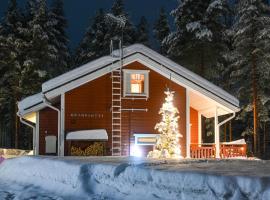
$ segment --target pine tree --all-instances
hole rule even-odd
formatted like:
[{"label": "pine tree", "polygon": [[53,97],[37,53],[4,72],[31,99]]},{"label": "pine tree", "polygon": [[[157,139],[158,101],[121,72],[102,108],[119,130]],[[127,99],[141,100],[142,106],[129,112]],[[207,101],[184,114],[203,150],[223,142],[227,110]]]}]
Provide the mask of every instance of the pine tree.
[{"label": "pine tree", "polygon": [[163,54],[166,54],[167,49],[166,46],[166,42],[163,42],[164,39],[169,35],[170,31],[169,23],[167,17],[166,13],[164,9],[165,8],[161,8],[158,20],[156,22],[154,25],[154,35],[157,40],[158,40],[160,48],[160,52]]},{"label": "pine tree", "polygon": [[228,9],[225,0],[183,0],[173,12],[177,29],[174,33],[170,34],[166,39],[168,47],[168,52],[171,57],[185,66],[198,73],[206,77],[207,73],[207,70],[211,70],[211,67],[215,65],[222,49],[224,45],[222,39],[224,29],[224,25],[222,19],[224,12]]},{"label": "pine tree", "polygon": [[178,110],[173,104],[174,96],[174,92],[168,90],[164,93],[166,94],[165,102],[159,112],[162,116],[162,121],[156,125],[155,129],[157,129],[160,133],[153,151],[149,152],[148,157],[153,158],[180,158],[181,156],[181,151],[179,141],[179,137],[183,136],[179,133],[178,126],[178,121],[179,117],[178,114]]},{"label": "pine tree", "polygon": [[270,97],[269,88],[270,66],[269,62],[270,54],[270,49],[269,45],[270,39],[270,19],[269,14],[270,8],[260,0],[244,0],[238,2],[238,19],[234,29],[235,34],[234,39],[234,47],[235,49],[232,54],[233,61],[231,76],[231,87],[240,100],[242,109],[239,118],[246,124],[253,121],[253,152],[259,154],[260,150],[259,148],[261,135],[259,134],[262,121],[266,121],[260,117],[266,115],[262,113],[268,113],[269,117],[269,107],[265,107],[269,104]]},{"label": "pine tree", "polygon": [[145,17],[143,17],[145,16],[141,17],[139,24],[137,25],[136,40],[139,43],[143,44],[147,46],[150,46],[149,39],[149,29],[148,31],[149,25]]},{"label": "pine tree", "polygon": [[50,38],[50,43],[54,46],[56,54],[55,62],[53,62],[53,65],[51,75],[54,76],[61,74],[67,70],[70,60],[70,54],[68,46],[68,42],[69,42],[66,32],[67,24],[67,22],[64,16],[63,4],[63,0],[54,0],[52,6],[52,7],[48,14],[49,21],[51,22],[50,26],[52,26]]}]

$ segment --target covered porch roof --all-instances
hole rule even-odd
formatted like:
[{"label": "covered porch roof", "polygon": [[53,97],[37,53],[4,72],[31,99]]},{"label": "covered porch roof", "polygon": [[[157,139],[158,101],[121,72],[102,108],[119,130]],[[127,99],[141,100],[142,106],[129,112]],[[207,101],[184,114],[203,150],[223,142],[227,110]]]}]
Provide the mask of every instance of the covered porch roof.
[{"label": "covered porch roof", "polygon": [[235,111],[229,109],[225,106],[201,94],[196,91],[192,91],[192,90],[189,92],[190,106],[191,107],[195,109],[202,115],[207,118],[210,118],[215,117],[216,107],[218,107],[218,116],[229,114],[235,112]]}]

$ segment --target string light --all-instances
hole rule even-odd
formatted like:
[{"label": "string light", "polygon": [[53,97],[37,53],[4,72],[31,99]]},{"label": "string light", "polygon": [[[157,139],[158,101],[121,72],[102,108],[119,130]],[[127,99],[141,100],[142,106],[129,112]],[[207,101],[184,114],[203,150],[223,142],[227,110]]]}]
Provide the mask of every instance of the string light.
[{"label": "string light", "polygon": [[181,158],[181,148],[179,142],[179,138],[183,136],[179,133],[178,121],[179,117],[178,114],[179,114],[178,110],[174,105],[173,103],[174,99],[174,92],[169,90],[168,90],[166,91],[165,92],[166,96],[165,101],[162,106],[159,112],[162,116],[162,121],[156,124],[155,129],[157,129],[160,134],[160,136],[157,140],[156,144],[153,151],[149,152],[148,157],[155,158]]}]

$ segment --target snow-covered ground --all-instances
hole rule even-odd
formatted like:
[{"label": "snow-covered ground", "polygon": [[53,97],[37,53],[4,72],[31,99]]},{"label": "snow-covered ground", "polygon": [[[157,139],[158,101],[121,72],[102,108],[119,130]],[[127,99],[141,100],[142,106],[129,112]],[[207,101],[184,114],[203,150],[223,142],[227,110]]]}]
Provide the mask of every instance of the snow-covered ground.
[{"label": "snow-covered ground", "polygon": [[270,199],[270,162],[257,160],[183,160],[179,161],[175,160],[151,160],[128,157],[121,157],[117,158],[107,157],[76,158],[68,157],[63,158],[51,157],[23,157],[6,160],[0,165],[0,199],[91,199],[106,199],[110,200],[115,199],[120,200],[124,199],[128,200],[139,199],[155,200],[184,199],[205,199],[209,200],[214,199]]}]

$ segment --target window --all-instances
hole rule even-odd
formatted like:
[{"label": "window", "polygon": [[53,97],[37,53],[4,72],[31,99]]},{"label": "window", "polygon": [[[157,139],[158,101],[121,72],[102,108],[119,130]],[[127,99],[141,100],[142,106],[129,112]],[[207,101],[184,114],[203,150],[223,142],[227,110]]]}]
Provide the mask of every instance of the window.
[{"label": "window", "polygon": [[145,79],[144,74],[131,74],[131,80],[130,85],[131,83],[131,89],[130,93],[140,94],[144,93],[144,83]]},{"label": "window", "polygon": [[124,96],[144,96],[148,97],[148,90],[149,80],[148,75],[149,71],[147,70],[123,70],[124,74]]}]

